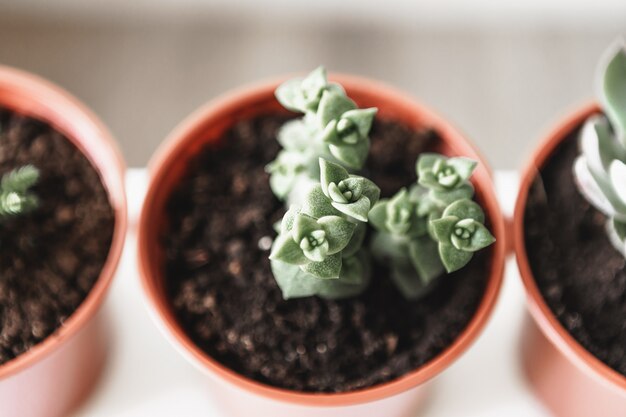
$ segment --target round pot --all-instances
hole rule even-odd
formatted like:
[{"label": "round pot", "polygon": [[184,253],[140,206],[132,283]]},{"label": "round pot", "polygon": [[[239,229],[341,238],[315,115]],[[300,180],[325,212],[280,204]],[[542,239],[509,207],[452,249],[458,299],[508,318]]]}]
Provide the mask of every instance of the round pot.
[{"label": "round pot", "polygon": [[580,345],[568,331],[562,326],[545,301],[535,281],[529,262],[526,250],[524,227],[524,216],[529,190],[540,170],[550,158],[555,149],[573,131],[583,124],[588,117],[601,111],[597,103],[590,103],[564,118],[540,143],[522,173],[519,193],[516,203],[513,224],[513,235],[515,251],[520,274],[526,291],[529,313],[523,330],[521,347],[523,368],[527,378],[537,395],[555,415],[566,417],[581,417],[596,416],[611,417],[624,416],[626,412],[626,378],[602,362]]},{"label": "round pot", "polygon": [[115,215],[114,231],[110,251],[98,279],[84,301],[56,332],[20,356],[0,366],[0,416],[38,417],[64,417],[85,398],[97,380],[105,360],[109,336],[107,322],[100,311],[108,288],[114,276],[124,243],[127,223],[124,181],[124,163],[110,133],[90,110],[64,90],[38,77],[15,69],[0,66],[0,106],[44,121],[68,137],[84,154],[99,173]]},{"label": "round pot", "polygon": [[193,343],[176,320],[164,290],[163,263],[164,255],[159,243],[159,234],[166,222],[164,204],[173,189],[181,180],[189,161],[206,144],[219,138],[223,132],[240,120],[262,114],[286,112],[275,99],[274,91],[282,80],[264,83],[234,92],[209,103],[192,115],[175,129],[153,158],[150,165],[150,181],[139,224],[138,237],[138,258],[142,284],[157,323],[182,354],[208,375],[219,406],[228,410],[225,415],[240,416],[254,415],[291,416],[331,416],[336,417],[369,415],[404,416],[424,402],[427,382],[446,368],[465,351],[478,335],[488,319],[496,300],[501,283],[505,252],[504,222],[494,192],[488,169],[468,140],[445,121],[428,109],[389,87],[369,80],[350,76],[336,76],[330,78],[343,85],[349,95],[361,107],[379,107],[378,118],[397,121],[415,129],[427,126],[433,128],[442,138],[438,151],[445,154],[469,156],[482,161],[474,176],[477,198],[483,202],[497,240],[493,248],[488,281],[483,298],[473,318],[454,342],[433,360],[400,378],[362,390],[343,393],[321,394],[305,393],[276,388],[245,378],[217,362]]}]

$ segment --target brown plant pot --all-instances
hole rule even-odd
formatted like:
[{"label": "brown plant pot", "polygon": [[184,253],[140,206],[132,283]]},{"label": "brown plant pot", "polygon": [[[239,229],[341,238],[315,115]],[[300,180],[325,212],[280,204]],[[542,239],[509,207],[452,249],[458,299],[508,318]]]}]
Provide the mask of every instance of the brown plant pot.
[{"label": "brown plant pot", "polygon": [[79,307],[54,334],[18,357],[0,366],[0,416],[28,417],[64,417],[85,398],[96,382],[105,361],[109,335],[107,323],[100,310],[109,286],[115,273],[123,248],[127,224],[124,179],[124,163],[111,135],[94,114],[70,94],[52,84],[33,75],[14,69],[0,66],[0,105],[14,111],[44,121],[69,138],[72,143],[82,151],[99,173],[115,215],[114,233],[107,259],[93,288]]},{"label": "brown plant pot", "polygon": [[522,337],[522,359],[524,371],[533,389],[539,397],[555,415],[566,417],[584,417],[593,416],[614,417],[626,415],[626,378],[602,362],[579,344],[557,319],[544,299],[535,281],[526,250],[524,226],[524,216],[530,187],[541,169],[545,165],[561,142],[576,129],[581,126],[588,117],[600,111],[599,105],[591,103],[564,118],[539,144],[522,173],[513,222],[513,235],[515,251],[520,273],[527,295],[529,317],[526,321]]},{"label": "brown plant pot", "polygon": [[501,282],[505,255],[504,222],[495,196],[491,179],[485,164],[468,140],[449,124],[427,108],[389,87],[369,80],[350,76],[330,77],[344,86],[348,94],[361,107],[379,107],[378,117],[400,122],[414,129],[427,126],[435,130],[441,138],[438,151],[450,155],[463,155],[481,160],[481,164],[474,176],[477,198],[483,202],[497,240],[491,252],[489,276],[484,295],[474,316],[455,341],[431,361],[398,379],[361,390],[343,393],[305,393],[276,388],[245,378],[219,363],[195,345],[176,320],[164,290],[163,261],[164,257],[159,242],[159,236],[166,221],[164,205],[173,188],[179,183],[188,163],[204,145],[221,134],[240,120],[267,113],[287,113],[274,98],[274,90],[282,80],[260,84],[234,92],[207,104],[188,118],[173,131],[150,162],[150,182],[140,220],[138,234],[138,256],[142,283],[157,323],[183,354],[210,377],[212,389],[219,404],[228,411],[227,415],[316,416],[339,417],[373,415],[396,417],[405,416],[425,401],[427,382],[441,372],[459,357],[477,337],[489,317],[497,297]]}]

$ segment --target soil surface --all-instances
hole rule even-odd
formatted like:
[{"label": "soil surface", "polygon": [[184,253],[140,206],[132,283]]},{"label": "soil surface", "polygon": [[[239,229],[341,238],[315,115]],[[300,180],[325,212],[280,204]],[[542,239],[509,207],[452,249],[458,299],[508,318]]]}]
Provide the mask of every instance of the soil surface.
[{"label": "soil surface", "polygon": [[0,108],[0,175],[26,164],[32,164],[40,170],[40,180],[33,190],[40,200],[39,208],[20,216],[0,220],[0,365],[23,353],[55,332],[83,301],[97,279],[108,254],[114,226],[114,214],[98,174],[87,159],[68,139],[45,123]]},{"label": "soil surface", "polygon": [[[162,236],[167,255],[166,283],[171,303],[179,321],[195,343],[218,361],[247,377],[273,386],[308,392],[342,392],[364,388],[399,377],[427,362],[451,344],[471,319],[483,295],[487,278],[489,250],[483,251],[461,272],[444,277],[426,298],[417,302],[407,302],[393,285],[385,265],[375,264],[372,283],[362,296],[339,301],[330,301],[315,297],[284,301],[271,273],[266,243],[276,235],[271,225],[282,217],[285,208],[271,193],[264,167],[277,154],[276,132],[286,118],[267,116],[239,123],[223,137],[219,146],[206,147],[188,167],[188,177],[171,196],[168,207],[170,227]],[[415,163],[417,155],[438,139],[432,132],[413,132],[396,123],[376,121],[371,135],[372,143],[367,173],[382,188],[383,196],[390,196],[400,188],[415,181]]]},{"label": "soil surface", "polygon": [[578,154],[578,130],[567,138],[556,150],[531,186],[525,214],[525,229],[526,247],[533,274],[546,301],[563,326],[589,351],[618,372],[626,375],[626,275],[624,257],[614,249],[605,232],[605,216],[590,205],[578,191],[572,171],[573,163]]}]

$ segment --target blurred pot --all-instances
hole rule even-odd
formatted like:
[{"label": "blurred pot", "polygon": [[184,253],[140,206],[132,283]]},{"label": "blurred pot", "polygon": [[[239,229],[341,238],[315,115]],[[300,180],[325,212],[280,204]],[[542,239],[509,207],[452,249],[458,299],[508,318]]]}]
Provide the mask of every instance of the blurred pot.
[{"label": "blurred pot", "polygon": [[64,417],[85,398],[97,380],[105,360],[109,330],[103,316],[100,312],[107,290],[114,276],[124,243],[127,223],[124,181],[124,163],[110,134],[94,114],[70,94],[56,86],[31,74],[7,67],[0,66],[0,106],[44,121],[68,137],[71,142],[81,150],[99,173],[115,215],[114,233],[109,254],[98,279],[84,301],[54,334],[18,357],[0,366],[0,415],[26,417]]},{"label": "blurred pot", "polygon": [[396,417],[407,416],[425,401],[427,382],[445,369],[464,352],[480,333],[491,313],[501,284],[505,252],[504,224],[486,165],[465,137],[429,109],[387,86],[365,79],[349,76],[330,77],[344,86],[348,94],[361,107],[379,107],[378,118],[401,122],[412,128],[431,127],[443,138],[436,151],[451,155],[464,155],[482,161],[474,176],[477,198],[482,202],[493,226],[493,233],[498,239],[493,247],[488,281],[483,298],[474,316],[458,338],[433,360],[398,379],[362,390],[343,393],[305,393],[276,388],[246,378],[220,364],[195,345],[176,320],[164,289],[163,263],[164,255],[159,243],[159,236],[166,222],[164,204],[175,186],[180,182],[189,162],[204,145],[221,137],[223,132],[240,120],[263,114],[286,113],[273,96],[279,81],[265,83],[236,91],[209,103],[197,111],[175,129],[153,158],[150,165],[150,181],[140,220],[138,235],[138,255],[142,284],[157,323],[182,354],[208,375],[216,399],[229,416],[270,415],[275,417],[300,416],[323,416],[342,417],[367,415]]},{"label": "blurred pot", "polygon": [[520,188],[516,204],[513,225],[514,246],[521,277],[526,290],[530,317],[526,321],[522,337],[522,358],[524,371],[535,392],[555,415],[566,417],[586,417],[590,416],[619,417],[626,415],[626,378],[602,362],[580,345],[566,329],[562,326],[545,301],[535,281],[529,262],[525,246],[524,218],[529,190],[534,180],[559,144],[573,131],[582,125],[588,117],[600,111],[599,105],[591,103],[564,118],[551,133],[542,140],[522,173]]}]

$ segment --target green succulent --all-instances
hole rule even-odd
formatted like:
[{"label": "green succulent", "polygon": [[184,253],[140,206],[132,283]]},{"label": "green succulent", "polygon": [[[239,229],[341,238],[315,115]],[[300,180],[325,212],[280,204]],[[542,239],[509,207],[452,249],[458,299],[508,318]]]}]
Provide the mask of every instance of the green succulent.
[{"label": "green succulent", "polygon": [[325,91],[333,91],[342,94],[346,94],[340,85],[328,82],[326,70],[322,65],[314,70],[306,78],[297,78],[289,80],[278,87],[275,93],[277,99],[284,107],[292,111],[306,113],[315,113],[320,103],[322,96]]},{"label": "green succulent", "polygon": [[414,194],[403,188],[390,199],[381,199],[371,210],[369,216],[370,223],[377,232],[373,235],[370,245],[370,249],[373,255],[382,261],[389,261],[394,282],[401,292],[409,299],[416,298],[424,293],[430,282],[443,273],[443,267],[437,256],[437,245],[428,235],[428,216],[418,215],[419,201],[413,198]]},{"label": "green succulent", "polygon": [[357,109],[356,104],[351,100],[342,94],[335,92],[325,91],[318,107],[317,118],[321,132],[319,136],[321,140],[327,147],[328,153],[339,163],[350,169],[361,169],[366,160],[370,145],[369,134],[377,109],[373,108],[365,109]]},{"label": "green succulent", "polygon": [[[273,274],[285,299],[313,296],[334,299],[359,295],[371,280],[371,255],[383,261],[388,261],[393,281],[406,298],[414,299],[425,293],[430,283],[446,271],[450,272],[465,266],[474,252],[492,243],[494,239],[483,224],[484,216],[478,205],[470,200],[475,192],[469,180],[477,163],[467,158],[449,158],[433,153],[422,154],[416,164],[419,182],[403,189],[390,199],[380,199],[380,188],[370,180],[354,174],[364,166],[370,147],[369,134],[377,109],[359,109],[340,86],[328,82],[324,68],[320,66],[305,78],[287,81],[277,89],[276,96],[280,103],[289,110],[305,113],[302,118],[285,123],[278,132],[277,139],[282,148],[275,160],[266,166],[274,194],[291,206],[277,227],[278,235],[273,243],[269,257]],[[377,232],[370,235],[369,246],[365,247],[368,221]]]},{"label": "green succulent", "polygon": [[[290,298],[317,295],[329,298],[338,298],[355,295],[364,289],[368,280],[369,266],[362,246],[366,230],[365,225],[370,205],[377,203],[380,191],[372,182],[362,177],[348,174],[346,170],[338,165],[320,158],[319,162],[323,181],[310,189],[303,201],[302,206],[291,206],[281,221],[278,235],[273,244],[270,256],[272,270],[285,299]],[[348,185],[338,185],[345,181]]]},{"label": "green succulent", "polygon": [[623,41],[609,51],[608,59],[601,72],[600,95],[603,111],[603,115],[594,115],[585,122],[580,134],[580,154],[574,164],[574,172],[579,190],[586,199],[608,217],[607,230],[610,239],[616,249],[626,256],[626,48]]},{"label": "green succulent", "polygon": [[283,106],[290,110],[304,113],[303,118],[286,122],[281,128],[277,138],[283,149],[276,160],[269,164],[266,169],[270,176],[270,184],[274,193],[279,199],[298,204],[303,184],[318,181],[320,175],[318,161],[320,157],[336,163],[349,170],[358,170],[362,168],[370,147],[369,134],[377,109],[358,109],[355,103],[345,95],[345,91],[339,85],[328,82],[325,69],[320,66],[305,78],[289,80],[277,88],[276,97]]},{"label": "green succulent", "polygon": [[418,179],[418,184],[429,190],[429,199],[435,204],[441,206],[445,206],[457,200],[464,198],[472,198],[474,190],[469,180],[478,162],[462,157],[447,158],[439,154],[433,153],[424,153],[419,156],[416,168]]},{"label": "green succulent", "polygon": [[474,252],[487,246],[496,241],[484,225],[484,215],[481,208],[470,199],[474,192],[469,179],[476,165],[474,161],[464,158],[447,158],[438,154],[427,153],[420,155],[417,164],[418,182],[409,189],[403,188],[390,199],[382,199],[370,210],[369,221],[377,231],[372,239],[370,248],[374,256],[383,260],[390,260],[394,282],[403,294],[410,300],[421,296],[432,282],[445,271],[452,272],[466,266]]},{"label": "green succulent", "polygon": [[380,190],[372,181],[360,176],[350,175],[346,169],[339,165],[320,158],[320,183],[322,191],[326,197],[330,200],[331,206],[342,213],[361,222],[367,222],[370,209],[379,200]]},{"label": "green succulent", "polygon": [[39,171],[33,165],[26,165],[13,170],[3,175],[0,181],[0,218],[4,219],[10,217],[19,215],[35,209],[38,205],[39,200],[35,194],[30,190],[39,180]]},{"label": "green succulent", "polygon": [[479,204],[467,199],[461,199],[449,205],[444,211],[441,218],[430,221],[430,233],[438,244],[438,251],[443,265],[449,273],[460,269],[471,260],[473,253],[494,243],[495,239],[484,225],[484,214]]},{"label": "green succulent", "polygon": [[305,154],[284,149],[280,151],[276,159],[266,166],[266,170],[270,175],[270,186],[273,192],[278,198],[282,200],[286,199],[291,191],[295,186],[301,175],[306,172],[308,159]]}]

